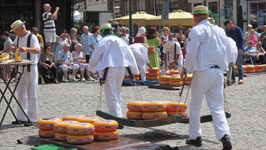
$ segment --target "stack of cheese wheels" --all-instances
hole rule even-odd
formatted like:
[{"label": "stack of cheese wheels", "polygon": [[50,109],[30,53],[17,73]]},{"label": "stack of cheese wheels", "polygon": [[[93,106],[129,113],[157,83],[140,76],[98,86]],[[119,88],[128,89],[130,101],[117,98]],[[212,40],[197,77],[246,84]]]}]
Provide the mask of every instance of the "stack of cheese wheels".
[{"label": "stack of cheese wheels", "polygon": [[149,67],[147,74],[146,72],[146,76],[147,80],[159,80],[160,73],[160,69],[158,68],[153,68],[153,69],[152,71]]},{"label": "stack of cheese wheels", "polygon": [[264,65],[257,65],[253,66],[255,67],[255,72],[263,72],[264,70]]},{"label": "stack of cheese wheels", "polygon": [[[246,67],[245,65],[244,65],[242,65],[243,71],[245,73],[247,73],[246,70],[247,72]],[[237,70],[238,70],[238,69],[237,68]]]},{"label": "stack of cheese wheels", "polygon": [[144,103],[148,103],[144,101],[135,101],[133,102],[128,102],[127,106],[128,110],[126,114],[127,118],[130,119],[139,120],[143,119],[142,117],[143,113],[141,109],[141,108]]},{"label": "stack of cheese wheels", "polygon": [[93,134],[94,135],[94,139],[99,140],[105,141],[108,140],[113,140],[118,139],[118,129],[117,131],[118,126],[118,122],[114,120],[98,120],[100,121],[96,121],[92,124],[95,126],[95,130]]},{"label": "stack of cheese wheels", "polygon": [[187,74],[185,81],[185,85],[190,85],[192,81],[193,75],[191,74]]},{"label": "stack of cheese wheels", "polygon": [[166,109],[168,116],[172,116],[181,115],[182,118],[186,118],[188,117],[187,108],[188,108],[188,104],[186,103],[170,102],[168,102],[167,105],[167,109]]},{"label": "stack of cheese wheels", "polygon": [[179,73],[179,71],[177,70],[170,70],[170,72],[171,76],[176,75],[180,74]]},{"label": "stack of cheese wheels", "polygon": [[55,139],[59,141],[67,141],[67,135],[68,137],[67,131],[67,127],[72,124],[77,124],[80,122],[76,121],[67,120],[65,121],[55,123],[53,129],[55,133]]},{"label": "stack of cheese wheels", "polygon": [[264,70],[262,71],[266,71],[266,64],[263,64]]},{"label": "stack of cheese wheels", "polygon": [[135,74],[134,77],[135,80],[141,80],[141,78],[140,74]]},{"label": "stack of cheese wheels", "polygon": [[143,115],[142,116],[144,120],[148,120],[153,119],[163,118],[167,117],[167,111],[166,113],[167,103],[164,101],[155,101],[151,102],[143,103],[141,109],[143,111]]},{"label": "stack of cheese wheels", "polygon": [[170,78],[170,86],[182,86],[183,85],[183,81],[181,79],[180,75],[175,75],[171,77]]},{"label": "stack of cheese wheels", "polygon": [[89,123],[77,123],[75,124],[71,124],[68,126],[67,127],[66,131],[68,135],[67,136],[67,142],[71,144],[86,144],[91,143],[94,139],[93,133],[94,129],[95,129],[93,124]]},{"label": "stack of cheese wheels", "polygon": [[170,84],[170,80],[171,76],[167,75],[162,75],[161,77],[160,75],[159,81],[160,85],[165,86],[169,86]]},{"label": "stack of cheese wheels", "polygon": [[53,138],[55,135],[55,133],[53,129],[55,123],[60,122],[62,122],[62,119],[58,118],[52,118],[48,119],[42,119],[38,120],[36,124],[38,126],[36,127],[40,129],[39,130],[38,132],[40,137],[45,138]]},{"label": "stack of cheese wheels", "polygon": [[[238,74],[238,67],[237,66],[234,66],[234,70],[236,74]],[[245,69],[243,68],[243,71],[246,71],[246,68]],[[243,67],[243,66],[242,67]]]},{"label": "stack of cheese wheels", "polygon": [[255,66],[253,65],[246,65],[246,72],[249,73],[254,73],[255,71]]}]

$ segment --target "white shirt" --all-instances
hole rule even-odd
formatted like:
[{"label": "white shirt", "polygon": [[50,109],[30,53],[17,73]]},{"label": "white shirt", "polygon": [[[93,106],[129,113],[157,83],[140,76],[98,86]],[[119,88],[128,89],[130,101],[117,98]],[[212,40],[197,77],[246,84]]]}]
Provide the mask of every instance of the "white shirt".
[{"label": "white shirt", "polygon": [[99,42],[96,46],[94,51],[90,59],[89,66],[89,70],[94,73],[97,71],[103,71],[105,68],[110,67],[127,67],[129,66],[133,74],[135,74],[139,73],[135,58],[127,43],[122,39],[118,37],[110,35],[107,35],[99,41]]},{"label": "white shirt", "polygon": [[184,67],[190,72],[192,72],[198,70],[205,70],[213,66],[213,65],[217,65],[222,69],[227,71],[228,67],[227,52],[226,52],[228,44],[228,39],[224,30],[221,28],[215,25],[210,24],[209,20],[204,20],[199,23],[199,24],[192,28],[192,29],[187,40],[187,44],[186,51],[187,49],[186,58],[184,62]]},{"label": "white shirt", "polygon": [[139,43],[134,43],[136,44],[132,44],[129,46],[133,53],[135,58],[138,65],[145,65],[143,66],[144,68],[146,64],[149,64],[150,62],[148,58],[147,49],[143,44]]},{"label": "white shirt", "polygon": [[[19,48],[23,47],[27,47],[27,42],[28,36],[30,33],[29,31],[25,36],[21,38],[22,37],[15,37],[17,38],[14,41],[14,45],[19,49]],[[30,45],[31,48],[36,48],[37,46],[40,50],[40,45],[38,40],[36,36],[33,34],[31,38]],[[38,62],[38,55],[36,54],[30,53],[30,60],[34,63],[32,64],[37,64]],[[22,59],[27,59],[27,52],[20,52],[20,55]],[[18,48],[17,46],[17,42],[18,38],[19,38]]]},{"label": "white shirt", "polygon": [[163,52],[165,56],[166,54],[166,60],[167,66],[169,66],[171,61],[174,60],[175,56],[176,53],[176,55],[179,54],[179,57],[177,63],[178,61],[178,66],[180,71],[182,70],[183,64],[183,55],[181,50],[181,46],[180,46],[179,42],[173,41],[171,42],[175,43],[175,51],[170,51],[170,52],[166,50],[165,46],[164,44]]},{"label": "white shirt", "polygon": [[236,45],[236,43],[232,38],[228,37],[229,44],[228,42],[229,46],[229,49],[227,51],[229,57],[228,58],[228,63],[232,62],[236,62],[238,55],[238,49]]}]

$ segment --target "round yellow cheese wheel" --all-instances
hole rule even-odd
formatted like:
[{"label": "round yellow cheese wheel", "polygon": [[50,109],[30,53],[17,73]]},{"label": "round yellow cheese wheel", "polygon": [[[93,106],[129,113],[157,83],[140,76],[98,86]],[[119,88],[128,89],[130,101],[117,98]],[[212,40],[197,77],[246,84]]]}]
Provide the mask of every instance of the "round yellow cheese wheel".
[{"label": "round yellow cheese wheel", "polygon": [[53,130],[39,130],[38,133],[41,138],[53,138],[55,134],[55,131]]},{"label": "round yellow cheese wheel", "polygon": [[78,120],[77,121],[81,123],[94,123],[92,122],[97,121],[101,119],[100,117],[81,117],[83,118],[78,118]]},{"label": "round yellow cheese wheel", "polygon": [[143,115],[143,119],[145,120],[156,119],[163,118],[167,117],[167,112],[165,111],[160,111],[162,112],[158,111],[156,112],[144,112]]},{"label": "round yellow cheese wheel", "polygon": [[141,107],[143,104],[144,103],[148,103],[144,101],[135,101],[133,102],[128,102],[127,107],[129,111],[133,111],[138,112],[136,111],[141,111]]},{"label": "round yellow cheese wheel", "polygon": [[79,118],[83,118],[87,116],[84,115],[68,115],[63,117],[63,121],[68,120],[78,121]]},{"label": "round yellow cheese wheel", "polygon": [[60,122],[63,120],[60,118],[52,118],[48,119],[39,119],[36,123],[37,128],[41,129],[42,130],[53,130],[53,125],[58,122]]},{"label": "round yellow cheese wheel", "polygon": [[95,137],[91,134],[92,135],[68,135],[67,138],[67,142],[71,144],[87,144],[93,142],[94,138]]},{"label": "round yellow cheese wheel", "polygon": [[114,130],[116,131],[104,132],[96,132],[96,130],[93,134],[95,139],[98,140],[104,141],[109,140],[113,140],[118,139],[119,135],[118,137],[118,130]]},{"label": "round yellow cheese wheel", "polygon": [[67,127],[71,124],[76,124],[79,122],[75,121],[61,121],[63,122],[59,122],[55,123],[53,128],[55,132],[66,133],[66,131]]},{"label": "round yellow cheese wheel", "polygon": [[143,103],[143,104],[141,108],[142,111],[145,112],[161,111],[165,111],[167,107],[167,106],[166,102],[156,101],[151,102]]},{"label": "round yellow cheese wheel", "polygon": [[96,121],[92,124],[95,126],[95,131],[98,132],[104,132],[115,131],[118,127],[118,122],[114,120],[98,120],[100,121]]},{"label": "round yellow cheese wheel", "polygon": [[67,126],[66,132],[71,135],[82,135],[91,134],[94,130],[94,125],[90,123],[74,123],[76,124],[71,124]]},{"label": "round yellow cheese wheel", "polygon": [[55,134],[54,138],[59,141],[67,141],[67,138],[68,134],[66,133],[55,133]]},{"label": "round yellow cheese wheel", "polygon": [[128,119],[132,119],[139,120],[144,119],[142,118],[143,112],[137,112],[131,111],[127,111],[126,115]]}]

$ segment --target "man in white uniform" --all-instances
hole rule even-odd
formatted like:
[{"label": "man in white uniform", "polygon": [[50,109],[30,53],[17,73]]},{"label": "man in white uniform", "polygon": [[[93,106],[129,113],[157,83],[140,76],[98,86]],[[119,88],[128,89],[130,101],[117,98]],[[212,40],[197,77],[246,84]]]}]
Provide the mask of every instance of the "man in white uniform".
[{"label": "man in white uniform", "polygon": [[180,73],[181,72],[183,65],[183,57],[180,44],[176,41],[172,39],[172,35],[170,33],[169,37],[169,41],[164,44],[163,52],[164,54],[164,61],[162,69],[162,75],[166,75],[168,70],[174,69],[173,68],[176,63],[178,63],[178,68]]},{"label": "man in white uniform", "polygon": [[228,49],[228,39],[223,29],[215,25],[210,24],[208,20],[208,8],[204,6],[196,6],[193,11],[193,15],[196,26],[192,28],[189,34],[187,41],[187,51],[186,58],[184,62],[184,66],[181,73],[181,78],[185,74],[186,70],[193,73],[193,78],[191,86],[191,99],[189,107],[189,139],[187,139],[186,144],[197,146],[202,146],[202,141],[201,139],[202,135],[200,125],[200,112],[202,100],[205,95],[213,120],[214,128],[217,139],[222,142],[224,150],[233,149],[230,140],[230,133],[224,110],[223,101],[224,76],[223,72],[228,69],[227,51]]},{"label": "man in white uniform", "polygon": [[[11,123],[14,124],[18,124],[25,123],[24,126],[30,126],[37,122],[37,112],[38,108],[37,103],[37,98],[38,76],[38,72],[37,67],[38,59],[37,54],[40,53],[40,47],[39,42],[36,36],[33,34],[30,41],[30,47],[27,47],[27,43],[28,37],[30,33],[25,27],[23,22],[20,20],[18,20],[11,24],[11,32],[13,31],[17,36],[17,37],[14,41],[12,47],[11,45],[11,49],[14,53],[17,47],[20,53],[20,57],[23,59],[27,59],[27,53],[30,53],[30,60],[34,63],[29,66],[29,69],[27,65],[25,68],[24,72],[21,77],[21,79],[19,83],[17,88],[18,100],[23,109],[26,113],[30,119],[29,122],[24,122],[26,121],[26,117],[22,111],[18,106],[17,111],[17,118],[19,119]],[[20,65],[19,69],[19,72],[22,72],[22,67]]]},{"label": "man in white uniform", "polygon": [[150,64],[150,60],[149,62],[147,51],[147,47],[140,43],[134,43],[136,44],[132,44],[131,43],[130,48],[132,51],[136,60],[137,64],[138,67],[140,72],[141,78],[142,81],[146,81],[146,65],[151,69],[153,70],[152,66]]},{"label": "man in white uniform", "polygon": [[122,117],[121,102],[121,88],[124,77],[125,77],[126,67],[130,68],[133,74],[137,74],[139,73],[135,58],[127,43],[122,39],[113,35],[112,26],[108,23],[101,25],[100,30],[103,37],[96,46],[94,52],[91,57],[89,65],[89,70],[94,73],[97,71],[99,72],[99,78],[103,78],[105,69],[108,68],[108,72],[106,77],[106,81],[104,86],[106,101],[109,112],[113,115],[118,117]]}]

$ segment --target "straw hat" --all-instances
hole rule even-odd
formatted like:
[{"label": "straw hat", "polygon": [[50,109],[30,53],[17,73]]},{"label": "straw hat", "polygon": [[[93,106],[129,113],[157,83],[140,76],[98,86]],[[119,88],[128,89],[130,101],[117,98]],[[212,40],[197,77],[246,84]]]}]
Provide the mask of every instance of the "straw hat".
[{"label": "straw hat", "polygon": [[198,14],[209,14],[208,8],[205,6],[197,6],[195,7],[194,7],[192,15],[193,13],[193,15]]},{"label": "straw hat", "polygon": [[169,52],[175,51],[174,50],[175,45],[174,47],[174,45],[175,43],[169,41],[165,43],[164,46],[165,50]]},{"label": "straw hat", "polygon": [[11,29],[10,32],[12,32],[17,28],[24,25],[25,24],[25,20],[23,23],[21,20],[17,20],[10,25]]},{"label": "straw hat", "polygon": [[103,24],[100,26],[100,30],[113,29],[113,28],[110,23],[105,23],[107,24]]}]

